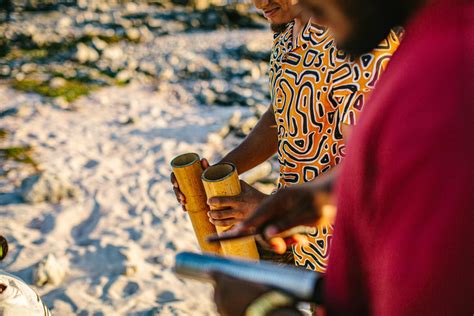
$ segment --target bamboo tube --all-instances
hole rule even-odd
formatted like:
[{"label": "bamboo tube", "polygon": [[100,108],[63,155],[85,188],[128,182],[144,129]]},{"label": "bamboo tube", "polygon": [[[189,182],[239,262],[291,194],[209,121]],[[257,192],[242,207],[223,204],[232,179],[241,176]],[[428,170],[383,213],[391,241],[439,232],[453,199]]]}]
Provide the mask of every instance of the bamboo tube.
[{"label": "bamboo tube", "polygon": [[171,165],[181,191],[186,197],[186,208],[191,220],[197,240],[202,251],[210,253],[221,254],[221,248],[219,244],[209,243],[206,240],[208,236],[216,234],[216,227],[210,222],[207,214],[210,210],[207,204],[207,197],[201,180],[201,176],[203,171],[201,164],[199,155],[192,153],[186,153],[175,158],[171,161]]},{"label": "bamboo tube", "polygon": [[[236,168],[235,166],[229,163],[221,163],[208,168],[203,172],[202,179],[206,193],[208,198],[219,196],[238,196],[241,192],[240,183]],[[221,242],[222,249],[224,255],[244,258],[254,260],[258,260],[259,256],[254,237],[247,237],[241,239]],[[224,227],[216,226],[217,232],[218,234],[226,231],[232,227]],[[210,208],[213,210],[219,210],[217,209]]]}]

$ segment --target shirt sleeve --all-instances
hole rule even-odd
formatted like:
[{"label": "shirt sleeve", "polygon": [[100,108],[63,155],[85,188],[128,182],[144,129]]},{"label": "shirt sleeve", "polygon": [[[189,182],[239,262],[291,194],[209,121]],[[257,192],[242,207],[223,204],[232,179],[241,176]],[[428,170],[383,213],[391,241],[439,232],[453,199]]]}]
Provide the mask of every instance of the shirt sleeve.
[{"label": "shirt sleeve", "polygon": [[378,45],[378,47],[371,52],[363,55],[351,62],[351,76],[340,83],[338,86],[351,87],[345,91],[350,91],[350,95],[346,96],[347,101],[340,109],[343,124],[351,125],[355,125],[366,102],[370,94],[387,66],[390,59],[400,44],[399,37],[395,31],[391,31],[388,37]]}]

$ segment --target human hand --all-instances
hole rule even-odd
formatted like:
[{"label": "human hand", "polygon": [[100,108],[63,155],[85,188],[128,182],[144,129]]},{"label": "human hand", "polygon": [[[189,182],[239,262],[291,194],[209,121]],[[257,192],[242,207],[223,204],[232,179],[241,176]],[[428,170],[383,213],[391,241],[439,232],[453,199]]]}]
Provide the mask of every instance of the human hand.
[{"label": "human hand", "polygon": [[[170,176],[170,180],[173,186],[173,190],[177,199],[177,201],[181,204],[184,211],[186,211],[186,206],[185,208],[186,202],[186,198],[184,194],[181,191],[175,175],[173,171]],[[203,158],[202,160],[201,158],[201,165],[203,169],[204,170],[208,168],[209,167],[209,163],[207,159]]]},{"label": "human hand", "polygon": [[[249,305],[266,293],[267,293],[273,290],[266,286],[230,277],[224,274],[219,273],[213,273],[214,285],[214,298],[218,312],[224,316],[239,316],[246,315],[246,311]],[[275,316],[279,315],[284,316],[302,315],[297,310],[292,307],[285,307],[276,309],[267,315]]]},{"label": "human hand", "polygon": [[245,182],[241,180],[241,195],[230,197],[214,197],[209,199],[208,204],[214,209],[207,213],[211,222],[212,223],[217,226],[231,226],[240,222],[248,217],[262,202],[268,195],[260,192]]},{"label": "human hand", "polygon": [[278,237],[286,239],[291,236],[304,231],[307,226],[315,226],[318,220],[328,212],[333,212],[334,207],[331,204],[331,194],[323,190],[318,190],[316,186],[307,183],[283,189],[265,199],[259,207],[251,214],[249,218],[238,224],[230,230],[210,239],[211,241],[232,239],[250,235],[256,235],[270,245],[273,238]]}]

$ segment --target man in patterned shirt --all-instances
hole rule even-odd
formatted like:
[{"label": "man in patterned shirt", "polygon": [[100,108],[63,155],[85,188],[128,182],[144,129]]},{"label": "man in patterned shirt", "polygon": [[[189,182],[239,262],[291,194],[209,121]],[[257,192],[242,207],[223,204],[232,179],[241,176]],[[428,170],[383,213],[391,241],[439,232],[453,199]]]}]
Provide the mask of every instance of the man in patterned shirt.
[{"label": "man in patterned shirt", "polygon": [[[271,157],[277,152],[280,164],[280,173],[278,188],[301,184],[320,177],[323,182],[325,177],[330,177],[344,156],[344,139],[351,125],[354,125],[367,97],[399,44],[398,36],[393,32],[372,52],[356,58],[347,55],[336,48],[334,41],[328,30],[314,23],[308,13],[301,8],[299,4],[288,0],[254,0],[255,6],[264,12],[265,17],[272,23],[272,28],[275,32],[270,64],[270,73],[271,105],[250,134],[240,145],[224,157],[222,161],[235,163],[240,174],[251,169]],[[213,206],[226,209],[209,213],[210,219],[215,225],[224,226],[232,225],[247,217],[267,196],[243,182],[241,195],[237,197],[223,197],[213,198],[208,202]],[[294,254],[296,264],[320,272],[325,272],[333,227],[329,224],[322,224],[308,235],[309,243],[305,245],[295,245]],[[181,203],[185,204],[185,199],[172,175],[172,180],[176,194]],[[207,168],[208,164],[205,159],[202,165]]]}]

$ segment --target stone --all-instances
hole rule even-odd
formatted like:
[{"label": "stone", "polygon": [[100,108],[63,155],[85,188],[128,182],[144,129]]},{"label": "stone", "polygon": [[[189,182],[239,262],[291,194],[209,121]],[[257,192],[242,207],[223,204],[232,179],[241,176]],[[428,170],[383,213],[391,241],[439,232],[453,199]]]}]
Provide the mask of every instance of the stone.
[{"label": "stone", "polygon": [[155,76],[157,73],[156,65],[154,63],[146,61],[141,61],[143,62],[140,62],[138,67],[139,71],[143,72],[149,75]]},{"label": "stone", "polygon": [[124,58],[124,54],[122,50],[119,46],[115,45],[114,46],[110,46],[105,49],[103,53],[103,56],[108,59],[116,61],[121,60]]},{"label": "stone", "polygon": [[54,89],[57,89],[62,87],[66,85],[67,81],[63,78],[59,77],[54,77],[56,78],[51,79],[49,83],[49,86]]},{"label": "stone", "polygon": [[95,37],[92,39],[92,43],[95,49],[99,51],[103,51],[108,45],[107,42],[104,41],[97,37]]},{"label": "stone", "polygon": [[249,184],[252,185],[257,182],[266,178],[271,175],[272,171],[272,166],[270,162],[265,162],[248,171],[242,175],[242,180],[243,180]]},{"label": "stone", "polygon": [[139,122],[139,117],[135,116],[131,116],[127,117],[124,117],[120,119],[120,124],[123,125],[131,125],[135,124]]},{"label": "stone", "polygon": [[52,254],[48,254],[47,257],[40,261],[34,273],[34,281],[35,285],[39,286],[43,286],[47,284],[51,285],[56,286],[60,285],[63,281],[66,275],[66,270],[65,266],[58,261],[56,257]]},{"label": "stone", "polygon": [[0,76],[2,77],[6,77],[10,76],[12,71],[11,70],[10,66],[8,65],[0,65]]},{"label": "stone", "polygon": [[135,275],[138,270],[138,267],[135,265],[128,265],[124,268],[124,272],[123,274],[128,277],[131,277]]},{"label": "stone", "polygon": [[255,117],[253,116],[244,121],[241,127],[242,130],[244,134],[248,135],[250,132],[258,122],[258,119]]},{"label": "stone", "polygon": [[38,67],[36,64],[32,63],[26,63],[21,66],[21,71],[26,74],[28,74],[32,73],[36,71]]},{"label": "stone", "polygon": [[233,129],[237,129],[239,126],[241,121],[242,115],[243,114],[239,111],[237,111],[233,113],[231,118],[229,120],[229,126]]},{"label": "stone", "polygon": [[83,43],[79,43],[76,48],[77,50],[75,56],[76,60],[82,63],[94,62],[98,60],[100,56],[99,55],[99,54],[94,48],[90,47]]},{"label": "stone", "polygon": [[136,28],[128,28],[130,29],[126,29],[125,33],[127,37],[130,41],[138,42],[139,41],[141,36],[140,31]]},{"label": "stone", "polygon": [[31,204],[43,202],[45,201],[53,203],[57,203],[64,199],[77,197],[79,194],[79,190],[68,181],[56,175],[45,172],[41,172],[24,179],[21,184],[20,193],[24,201]]},{"label": "stone", "polygon": [[15,108],[9,108],[0,112],[0,119],[5,117],[12,116],[21,118],[26,117],[30,115],[34,112],[34,109],[29,105],[21,105]]},{"label": "stone", "polygon": [[116,76],[116,80],[121,83],[125,83],[129,82],[132,78],[133,77],[133,73],[128,70],[121,70]]},{"label": "stone", "polygon": [[204,105],[210,105],[214,104],[217,98],[216,94],[210,89],[203,89],[198,97],[200,102]]}]

